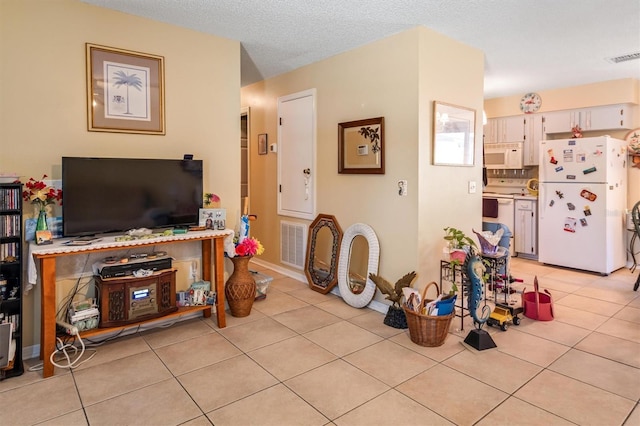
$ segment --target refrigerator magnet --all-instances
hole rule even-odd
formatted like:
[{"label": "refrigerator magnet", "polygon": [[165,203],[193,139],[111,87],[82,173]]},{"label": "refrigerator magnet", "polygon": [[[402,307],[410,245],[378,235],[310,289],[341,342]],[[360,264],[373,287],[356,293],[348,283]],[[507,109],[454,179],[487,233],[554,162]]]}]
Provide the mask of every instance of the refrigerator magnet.
[{"label": "refrigerator magnet", "polygon": [[556,193],[559,198],[562,199],[564,198],[564,194],[560,191],[556,190]]},{"label": "refrigerator magnet", "polygon": [[580,194],[580,196],[592,202],[596,200],[597,196],[597,195],[585,189],[583,189]]},{"label": "refrigerator magnet", "polygon": [[573,162],[573,157],[574,153],[573,149],[567,149],[563,150],[563,158],[564,162]]},{"label": "refrigerator magnet", "polygon": [[554,171],[559,172],[563,170],[563,167],[561,166],[559,166],[554,169],[556,170]]},{"label": "refrigerator magnet", "polygon": [[564,227],[564,231],[575,233],[576,225],[576,219],[571,217],[566,217],[565,220]]},{"label": "refrigerator magnet", "polygon": [[587,206],[584,206],[584,210],[583,211],[585,216],[590,216],[592,214],[590,210],[590,208],[587,204]]},{"label": "refrigerator magnet", "polygon": [[553,157],[550,158],[550,163],[555,165],[556,164],[558,163],[556,159]]},{"label": "refrigerator magnet", "polygon": [[569,140],[568,143],[568,145],[576,145],[576,141],[574,140]]},{"label": "refrigerator magnet", "polygon": [[580,221],[581,226],[585,227],[586,226],[588,225],[587,220],[583,218],[581,218]]},{"label": "refrigerator magnet", "polygon": [[566,179],[571,180],[575,180],[576,178],[576,176],[574,175],[568,175],[567,174]]},{"label": "refrigerator magnet", "polygon": [[580,163],[584,163],[586,160],[586,153],[582,152],[580,152],[576,154],[576,162]]},{"label": "refrigerator magnet", "polygon": [[554,199],[553,201],[552,199],[549,204],[549,207],[552,207],[555,203]]},{"label": "refrigerator magnet", "polygon": [[587,174],[592,173],[596,171],[596,167],[595,166],[593,167],[588,168],[584,170],[583,169],[583,174]]},{"label": "refrigerator magnet", "polygon": [[575,210],[575,206],[574,204],[569,202],[568,204],[567,202],[567,206],[570,211],[571,211]]}]

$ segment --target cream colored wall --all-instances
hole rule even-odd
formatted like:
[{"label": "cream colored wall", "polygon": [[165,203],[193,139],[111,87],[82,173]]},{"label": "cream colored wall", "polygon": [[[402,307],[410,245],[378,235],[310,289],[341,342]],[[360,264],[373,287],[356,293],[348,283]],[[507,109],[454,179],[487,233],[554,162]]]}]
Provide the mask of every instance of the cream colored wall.
[{"label": "cream colored wall", "polygon": [[[621,79],[591,84],[538,92],[542,99],[541,113],[553,111],[605,105],[620,104],[626,103],[635,105],[632,128],[640,127],[640,80],[632,79]],[[485,112],[489,118],[517,115],[521,114],[519,107],[521,95],[490,99],[484,102]],[[628,181],[627,204],[630,209],[640,198],[640,169],[631,167],[628,171]],[[594,136],[607,135],[624,140],[629,130],[619,130],[611,131],[587,132],[585,136]],[[557,136],[566,137],[572,137],[569,134]]]},{"label": "cream colored wall", "polygon": [[[442,256],[444,228],[448,226],[460,229],[475,240],[472,229],[481,230],[482,146],[482,123],[484,59],[482,52],[427,29],[421,29],[420,57],[419,64],[420,69],[419,158],[420,187],[418,227],[419,245],[418,269],[420,280],[424,285],[431,281],[439,282],[439,262]],[[473,109],[476,113],[475,128],[475,159],[473,167],[453,167],[432,165],[433,100]],[[475,194],[468,194],[468,181],[475,181],[477,189]]]},{"label": "cream colored wall", "polygon": [[[481,182],[481,165],[468,168],[430,167],[431,121],[431,101],[436,99],[482,110],[482,54],[424,28],[416,28],[242,89],[242,105],[251,109],[251,129],[250,144],[255,146],[258,133],[268,133],[271,141],[277,139],[277,97],[313,88],[317,89],[317,213],[334,214],[343,230],[357,222],[369,224],[377,234],[381,248],[379,274],[393,282],[409,271],[420,271],[419,283],[437,279],[444,225],[469,228],[480,225],[481,209],[480,193],[466,197],[466,181],[472,179]],[[337,123],[381,116],[385,118],[385,175],[346,175],[337,173]],[[259,157],[254,151],[251,155],[251,209],[260,218],[252,226],[252,234],[265,243],[267,250],[262,257],[265,261],[281,266],[279,262],[279,221],[283,219],[309,223],[276,215],[277,153]],[[397,182],[402,179],[408,180],[408,196],[399,198]],[[455,67],[449,68],[447,61],[453,61]],[[458,62],[455,57],[466,58]]]},{"label": "cream colored wall", "polygon": [[[24,179],[46,175],[59,180],[61,156],[101,156],[155,158],[181,158],[187,152],[204,161],[205,190],[217,193],[222,198],[222,207],[227,208],[228,226],[233,227],[239,214],[240,140],[239,114],[240,108],[240,43],[86,4],[76,0],[0,1],[0,172],[17,172]],[[165,59],[165,88],[166,136],[87,132],[86,104],[85,46],[87,42],[160,55]],[[39,339],[39,290],[24,298],[24,346],[35,345]]]},{"label": "cream colored wall", "polygon": [[[258,133],[268,133],[271,141],[277,141],[277,97],[313,88],[317,89],[317,162],[315,168],[317,199],[317,212],[334,215],[343,230],[358,222],[369,224],[376,233],[382,248],[380,271],[391,278],[405,273],[407,268],[414,269],[416,257],[417,167],[415,148],[417,141],[417,91],[416,32],[409,31],[365,46],[242,89],[242,105],[251,108],[251,129],[250,144],[255,146]],[[338,174],[337,141],[338,123],[380,116],[385,117],[385,175],[350,175]],[[262,258],[268,262],[279,265],[279,224],[282,219],[309,224],[311,222],[277,215],[277,154],[270,153],[266,156],[258,156],[254,151],[251,155],[251,211],[258,214],[258,220],[252,226],[252,234],[265,243],[266,251]],[[398,179],[407,179],[409,183],[409,196],[400,198],[397,192]]]}]

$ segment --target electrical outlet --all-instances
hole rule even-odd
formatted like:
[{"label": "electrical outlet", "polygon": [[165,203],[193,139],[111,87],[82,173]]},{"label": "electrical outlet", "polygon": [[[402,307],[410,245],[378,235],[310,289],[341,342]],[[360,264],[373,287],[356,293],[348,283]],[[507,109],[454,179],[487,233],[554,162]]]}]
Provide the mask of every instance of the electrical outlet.
[{"label": "electrical outlet", "polygon": [[398,183],[398,195],[403,196],[407,196],[407,184],[408,186],[407,180],[399,180]]},{"label": "electrical outlet", "polygon": [[471,194],[476,193],[477,186],[475,181],[469,181],[468,184],[468,193]]}]

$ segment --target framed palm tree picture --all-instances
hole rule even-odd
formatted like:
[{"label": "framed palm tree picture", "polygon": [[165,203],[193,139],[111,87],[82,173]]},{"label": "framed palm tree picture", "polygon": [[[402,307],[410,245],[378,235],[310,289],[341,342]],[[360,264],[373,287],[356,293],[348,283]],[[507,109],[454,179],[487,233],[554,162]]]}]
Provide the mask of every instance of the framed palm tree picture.
[{"label": "framed palm tree picture", "polygon": [[164,95],[164,58],[160,56],[86,43],[86,50],[88,120],[88,131],[165,135]]}]

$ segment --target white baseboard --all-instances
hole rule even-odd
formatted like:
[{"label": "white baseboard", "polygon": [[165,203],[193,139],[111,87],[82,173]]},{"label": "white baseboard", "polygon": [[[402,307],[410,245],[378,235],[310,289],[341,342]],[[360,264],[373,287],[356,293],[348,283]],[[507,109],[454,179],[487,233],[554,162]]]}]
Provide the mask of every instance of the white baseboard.
[{"label": "white baseboard", "polygon": [[[307,279],[305,275],[301,273],[297,273],[288,269],[263,261],[255,257],[251,260],[258,265],[271,269],[279,273],[307,284]],[[366,306],[369,308],[378,312],[385,314],[387,313],[389,305],[375,300],[373,300]],[[338,296],[342,298],[339,291],[339,287],[335,286],[330,293]]]}]

